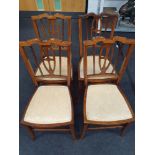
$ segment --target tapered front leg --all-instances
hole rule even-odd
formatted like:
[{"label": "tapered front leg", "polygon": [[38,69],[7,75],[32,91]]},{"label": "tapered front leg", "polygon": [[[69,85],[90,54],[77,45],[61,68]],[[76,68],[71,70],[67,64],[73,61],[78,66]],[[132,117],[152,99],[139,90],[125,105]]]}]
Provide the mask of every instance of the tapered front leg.
[{"label": "tapered front leg", "polygon": [[123,137],[125,132],[125,131],[130,124],[128,124],[130,123],[126,124],[122,127],[120,135],[121,136]]},{"label": "tapered front leg", "polygon": [[27,126],[26,127],[28,130],[33,141],[34,139],[35,141],[35,133],[31,127]]},{"label": "tapered front leg", "polygon": [[71,124],[70,127],[71,133],[74,140],[76,139],[75,128],[74,129],[74,124]]},{"label": "tapered front leg", "polygon": [[81,135],[80,139],[83,139],[85,134],[88,127],[88,124],[84,124],[83,130]]},{"label": "tapered front leg", "polygon": [[83,91],[83,82],[79,80],[78,83],[78,97],[77,98],[79,102],[81,95],[82,97]]}]

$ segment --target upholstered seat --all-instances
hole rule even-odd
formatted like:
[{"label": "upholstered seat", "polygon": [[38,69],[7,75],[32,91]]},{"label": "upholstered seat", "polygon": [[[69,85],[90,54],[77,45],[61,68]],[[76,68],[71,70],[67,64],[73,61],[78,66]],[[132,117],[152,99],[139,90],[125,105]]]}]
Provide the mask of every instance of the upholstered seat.
[{"label": "upholstered seat", "polygon": [[[87,56],[87,75],[92,74],[93,74],[93,56]],[[99,64],[99,56],[95,56],[95,74],[97,74],[101,72]],[[83,72],[84,67],[83,69],[84,62],[83,57],[80,62],[80,79],[83,79],[84,77],[84,70]],[[112,75],[103,76],[101,77],[97,76],[89,77],[91,79],[103,79],[117,76],[115,74]],[[112,64],[110,64],[106,71],[106,73],[112,73],[113,67]],[[109,63],[108,58],[106,61],[106,68]],[[101,60],[101,65],[105,64],[104,63],[104,59]],[[115,73],[115,71],[113,72],[114,73]]]},{"label": "upholstered seat", "polygon": [[68,87],[66,86],[39,86],[37,90],[32,98],[28,107],[25,114],[24,119],[25,122],[39,124],[49,124],[62,123],[71,122],[72,116],[71,104],[71,100]]},{"label": "upholstered seat", "polygon": [[[61,57],[61,75],[66,76],[67,76],[67,57]],[[60,65],[59,56],[56,56],[55,59],[56,61],[54,73],[56,75],[60,75]],[[64,78],[58,77],[55,78],[51,77],[50,78],[46,77],[39,77],[39,79],[44,80],[64,80]],[[40,67],[42,71],[43,75],[49,75],[49,74],[44,65],[42,61],[40,64]],[[38,69],[40,68],[38,68],[35,74],[36,76],[40,76],[41,74],[40,70]],[[48,61],[44,61],[47,68],[49,69],[49,66]],[[52,69],[54,66],[54,61],[52,61],[50,63]],[[71,75],[72,77],[72,73],[71,71]]]},{"label": "upholstered seat", "polygon": [[101,84],[99,85],[92,85],[88,86],[88,88],[86,98],[86,116],[87,120],[93,121],[108,122],[118,121],[127,120],[133,118],[132,112],[124,98],[120,92],[116,85],[110,84]]}]

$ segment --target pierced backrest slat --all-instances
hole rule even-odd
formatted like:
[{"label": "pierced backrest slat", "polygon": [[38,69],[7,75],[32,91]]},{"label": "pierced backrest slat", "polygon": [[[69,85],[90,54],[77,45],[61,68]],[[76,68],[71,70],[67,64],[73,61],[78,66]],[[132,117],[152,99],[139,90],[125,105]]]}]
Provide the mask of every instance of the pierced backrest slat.
[{"label": "pierced backrest slat", "polygon": [[[56,37],[55,30],[55,19],[49,19],[51,24],[51,35],[54,39]],[[50,23],[49,26],[50,28]]]},{"label": "pierced backrest slat", "polygon": [[[109,80],[111,82],[119,83],[127,67],[130,58],[134,48],[134,43],[135,45],[134,39],[128,39],[124,37],[120,37],[116,36],[112,38],[114,39],[107,39],[103,37],[100,37],[89,40],[84,41],[84,78],[86,86],[89,82],[104,82]],[[119,60],[120,54],[122,52],[123,52],[125,56],[122,60]],[[121,48],[115,48],[118,43],[122,45]],[[88,71],[88,64],[90,69],[93,65],[92,73],[91,70]],[[90,61],[91,56],[92,54],[93,61]],[[95,59],[96,56],[99,59]],[[88,59],[89,58],[89,65],[88,63]],[[88,57],[88,53],[89,53],[89,57]]]},{"label": "pierced backrest slat", "polygon": [[60,31],[61,27],[60,29],[60,24],[57,23],[56,26],[57,30],[56,31],[56,38],[61,38],[61,29]]},{"label": "pierced backrest slat", "polygon": [[[106,48],[106,52],[104,58],[104,63],[102,67],[101,68],[101,73],[104,74],[105,74],[108,66],[106,67],[107,62],[109,54],[110,49],[110,45],[109,45],[104,48]],[[102,46],[101,48],[101,52],[103,50],[104,46]],[[102,49],[102,47],[103,47],[103,48]],[[109,62],[110,64],[110,61]]]},{"label": "pierced backrest slat", "polygon": [[[123,44],[120,44],[119,48],[118,49],[118,53],[115,57],[115,59],[113,67],[112,73],[115,71],[119,61],[123,48]],[[116,47],[118,47],[117,44]]]},{"label": "pierced backrest slat", "polygon": [[[71,67],[71,51],[70,45],[71,47],[71,42],[58,40],[56,39],[51,39],[44,41],[39,40],[41,39],[33,39],[31,40],[20,42],[20,53],[23,59],[27,69],[35,85],[39,85],[38,84],[39,81],[43,81],[45,80],[44,78],[51,80],[51,82],[53,78],[55,83],[56,82],[55,78],[61,79],[67,81],[67,84],[70,85]],[[62,65],[62,53],[64,53],[63,55],[65,66]],[[62,72],[62,68],[64,67],[67,67],[67,71],[66,69],[63,69],[67,72]],[[32,56],[29,55],[32,54]],[[35,66],[33,65],[34,63],[35,65]],[[59,48],[54,48],[57,47]],[[27,50],[30,49],[32,50]],[[63,47],[63,51],[62,49]]]},{"label": "pierced backrest slat", "polygon": [[107,30],[110,29],[111,30],[110,35],[108,38],[112,38],[114,35],[115,28],[117,24],[118,19],[118,15],[112,14],[114,15],[106,13],[101,13],[100,16],[101,18],[102,28],[105,29],[105,33],[107,33]]},{"label": "pierced backrest slat", "polygon": [[48,71],[49,75],[52,75],[53,71],[51,67],[51,65],[49,59],[50,59],[48,53],[48,47],[47,46],[43,47],[45,46],[40,46],[40,49],[42,54],[41,55],[41,60],[43,61],[41,61],[43,65],[43,66],[47,73]]},{"label": "pierced backrest slat", "polygon": [[[111,55],[109,55],[108,59],[109,61],[105,71],[107,71],[107,70],[112,62],[113,61],[114,53],[114,46],[112,46],[111,49]],[[110,72],[113,73],[113,72],[114,71]]]},{"label": "pierced backrest slat", "polygon": [[92,34],[91,38],[94,37],[100,36],[101,34],[102,27],[101,20],[100,16],[96,15],[93,19],[92,21],[92,25],[91,28]]},{"label": "pierced backrest slat", "polygon": [[64,40],[64,20],[62,20],[62,35],[61,40]]},{"label": "pierced backrest slat", "polygon": [[[47,56],[48,65],[49,65],[49,73],[50,73],[50,75],[52,75],[54,70],[52,69],[52,67],[51,67],[51,60],[53,60],[53,59],[50,59],[50,56],[49,56],[49,47],[45,47],[46,50],[46,56]],[[55,60],[54,60],[55,61]],[[53,68],[54,68],[54,67]]]},{"label": "pierced backrest slat", "polygon": [[[98,15],[93,13],[88,13],[88,14],[80,16],[79,17],[78,21],[79,31],[79,35],[80,57],[84,56],[83,55],[82,46],[83,46],[82,42],[85,40],[90,40],[96,37],[100,37],[101,36],[107,38],[112,38],[114,34],[115,28],[117,24],[118,17],[117,15],[113,15],[105,13],[102,13]],[[85,32],[87,33],[84,33]],[[86,35],[83,35],[84,34]]]},{"label": "pierced backrest slat", "polygon": [[48,29],[48,33],[51,37],[52,35],[52,31],[50,29],[50,23],[52,28],[52,24],[50,20],[46,21],[48,22],[47,29]]},{"label": "pierced backrest slat", "polygon": [[35,65],[37,66],[42,76],[43,74],[43,73],[41,69],[38,61],[37,58],[35,51],[33,47],[34,46],[30,46],[34,60]]},{"label": "pierced backrest slat", "polygon": [[[40,19],[41,28],[41,32],[39,33],[42,33],[45,40],[48,36],[48,34],[46,30],[47,30],[45,25],[43,21],[43,19]],[[49,28],[48,27],[48,29],[49,29]]]},{"label": "pierced backrest slat", "polygon": [[50,15],[46,14],[42,14],[40,15],[31,17],[35,34],[36,34],[36,37],[41,39],[42,40],[47,40],[51,38],[56,38],[62,40],[71,41],[71,17],[69,16],[65,16],[60,14]]}]

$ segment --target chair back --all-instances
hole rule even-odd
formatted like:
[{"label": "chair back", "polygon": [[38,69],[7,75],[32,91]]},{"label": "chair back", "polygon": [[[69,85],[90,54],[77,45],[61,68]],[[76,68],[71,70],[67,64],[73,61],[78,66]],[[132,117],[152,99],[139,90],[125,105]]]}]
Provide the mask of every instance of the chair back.
[{"label": "chair back", "polygon": [[[41,39],[35,38],[30,40],[25,41],[21,41],[19,44],[20,48],[20,53],[22,58],[31,77],[35,85],[37,86],[39,82],[49,82],[56,83],[56,84],[63,81],[67,81],[67,85],[70,86],[71,74],[71,42],[67,41],[63,41],[55,39],[51,39],[44,41],[39,40]],[[62,62],[62,57],[65,57],[65,62]]]},{"label": "chair back", "polygon": [[[94,38],[100,36],[107,38],[111,38],[113,37],[116,25],[117,25],[118,17],[117,15],[114,15],[106,13],[102,13],[98,15],[94,13],[88,13],[88,14],[80,16],[79,17],[78,21],[79,29],[79,35],[80,53],[80,57],[84,56],[83,55],[82,48],[83,50],[82,43],[85,40],[89,40]],[[85,32],[87,33],[84,33]]]},{"label": "chair back", "polygon": [[55,38],[60,40],[71,41],[71,16],[65,16],[61,14],[49,15],[46,12],[45,14],[41,14],[36,16],[33,16],[31,17],[34,31],[37,38],[40,38],[42,40],[47,40],[51,38]]},{"label": "chair back", "polygon": [[[103,37],[100,37],[89,40],[84,41],[84,70],[84,75],[85,85],[89,84],[88,83],[88,82],[93,83],[99,82],[100,83],[110,82],[114,83],[113,82],[118,84],[122,78],[123,75],[127,67],[129,60],[134,49],[134,45],[135,43],[134,39],[128,39],[124,37],[115,36],[113,39],[107,39]],[[90,64],[91,63],[87,64],[88,60],[88,56],[92,56],[93,57],[89,57],[89,59],[92,58],[93,60],[89,62],[93,62]],[[90,70],[88,72],[88,66],[89,65],[89,68],[93,68],[92,69],[91,73]],[[124,56],[123,58],[122,56],[122,51]],[[119,48],[118,46],[119,43]]]}]

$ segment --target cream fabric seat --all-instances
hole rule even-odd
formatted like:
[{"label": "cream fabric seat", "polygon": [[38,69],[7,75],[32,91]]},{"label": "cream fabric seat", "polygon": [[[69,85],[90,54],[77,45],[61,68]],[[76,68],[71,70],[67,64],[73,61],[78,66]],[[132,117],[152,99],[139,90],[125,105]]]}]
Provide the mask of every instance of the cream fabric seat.
[{"label": "cream fabric seat", "polygon": [[26,111],[24,118],[25,123],[26,122],[40,124],[48,124],[61,123],[70,122],[71,120],[71,112],[72,114],[71,105],[71,101],[69,91],[67,86],[40,86],[35,93],[31,100],[27,110]]},{"label": "cream fabric seat", "polygon": [[[87,56],[87,72],[88,76],[89,74],[93,74],[93,56]],[[95,74],[97,74],[101,72],[99,64],[99,56],[95,56]],[[84,73],[83,69],[84,61],[82,57],[80,64],[80,78],[84,79],[82,78],[84,78]],[[112,76],[110,75],[108,76],[101,76],[103,77],[95,76],[89,78],[91,79],[104,79]],[[106,71],[106,73],[112,73],[113,67],[111,63]],[[105,64],[104,63],[104,59],[101,60],[101,65]],[[108,62],[110,61],[106,60],[106,66],[110,63]],[[114,73],[114,77],[116,76]],[[114,72],[115,74],[115,71]]]},{"label": "cream fabric seat", "polygon": [[[63,57],[62,55],[61,60],[61,75],[67,76],[67,57]],[[59,64],[60,64],[59,60],[59,56],[56,56],[55,59],[56,59],[56,63],[54,73],[56,75],[60,75],[60,68]],[[42,62],[40,63],[40,67],[43,73],[43,75],[49,75],[48,71],[47,71]],[[39,77],[39,79],[46,80],[64,80],[64,79],[60,77],[61,78],[57,77],[59,78],[51,78],[43,77]],[[39,69],[38,68],[35,75],[37,76],[41,76],[41,73]],[[48,69],[49,69],[49,65],[47,61],[45,61],[45,64]],[[50,63],[52,68],[54,67],[54,63],[52,60]],[[72,77],[72,73],[71,71],[71,75]]]},{"label": "cream fabric seat", "polygon": [[87,120],[96,121],[104,121],[102,122],[116,121],[125,120],[133,118],[132,114],[124,98],[120,92],[116,85],[108,84],[102,84],[98,85],[92,85],[88,86],[87,94],[86,99],[86,116]]}]

